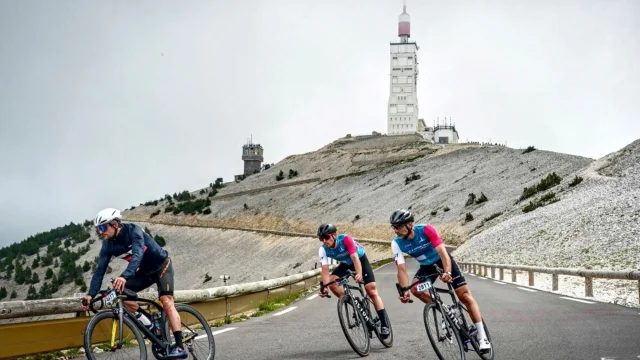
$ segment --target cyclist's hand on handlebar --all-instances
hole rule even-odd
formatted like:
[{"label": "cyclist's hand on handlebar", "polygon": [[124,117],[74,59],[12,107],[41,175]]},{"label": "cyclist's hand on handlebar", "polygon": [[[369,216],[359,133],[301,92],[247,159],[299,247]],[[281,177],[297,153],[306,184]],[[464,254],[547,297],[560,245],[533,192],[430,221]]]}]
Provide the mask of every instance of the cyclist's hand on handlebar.
[{"label": "cyclist's hand on handlebar", "polygon": [[450,274],[446,273],[442,273],[440,276],[441,281],[445,282],[446,283],[450,283],[452,280],[452,276]]},{"label": "cyclist's hand on handlebar", "polygon": [[318,294],[319,296],[323,298],[327,297],[328,293],[326,290],[327,289],[321,289]]},{"label": "cyclist's hand on handlebar", "polygon": [[82,306],[84,311],[88,311],[89,309],[90,303],[91,305],[92,297],[89,295],[85,295],[85,297],[81,300]]},{"label": "cyclist's hand on handlebar", "polygon": [[410,293],[409,291],[405,291],[402,296],[399,296],[400,301],[403,303],[408,303],[410,300]]},{"label": "cyclist's hand on handlebar", "polygon": [[116,291],[121,292],[124,290],[126,279],[122,277],[117,277],[113,282],[113,287]]},{"label": "cyclist's hand on handlebar", "polygon": [[363,282],[363,278],[361,274],[355,274],[354,279],[359,283]]}]

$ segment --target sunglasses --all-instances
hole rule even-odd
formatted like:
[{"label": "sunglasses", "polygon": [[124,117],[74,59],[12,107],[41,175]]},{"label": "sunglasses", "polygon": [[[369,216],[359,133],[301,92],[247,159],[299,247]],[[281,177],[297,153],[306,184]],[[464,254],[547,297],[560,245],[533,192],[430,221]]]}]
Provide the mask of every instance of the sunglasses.
[{"label": "sunglasses", "polygon": [[396,230],[399,230],[407,224],[392,224],[391,227],[392,228]]},{"label": "sunglasses", "polygon": [[108,228],[108,225],[106,224],[103,224],[96,226],[96,230],[101,233],[105,232]]},{"label": "sunglasses", "polygon": [[323,235],[325,236],[320,236],[319,239],[321,241],[327,240],[331,238],[331,236],[329,235]]}]

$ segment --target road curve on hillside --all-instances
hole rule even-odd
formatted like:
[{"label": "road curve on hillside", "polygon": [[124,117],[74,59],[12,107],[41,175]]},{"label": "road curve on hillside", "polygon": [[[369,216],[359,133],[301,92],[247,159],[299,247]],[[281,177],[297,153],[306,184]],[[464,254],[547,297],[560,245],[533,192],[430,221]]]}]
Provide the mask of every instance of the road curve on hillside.
[{"label": "road curve on hillside", "polygon": [[[527,288],[467,274],[468,283],[486,318],[494,343],[497,359],[556,359],[560,360],[613,359],[640,359],[640,310],[596,302],[585,303],[557,294],[540,291],[534,292]],[[336,309],[336,298],[326,299],[316,297],[312,294],[276,312],[216,329],[216,359],[260,359],[355,359],[360,357],[350,348],[341,330]],[[395,265],[389,264],[376,270],[376,279],[392,323],[395,338],[393,348],[386,349],[374,337],[368,359],[436,359],[425,332],[422,317],[423,305],[417,300],[411,304],[402,304],[397,299]],[[413,260],[408,265],[411,275],[418,269]],[[467,359],[480,359],[475,353],[467,353]]]}]

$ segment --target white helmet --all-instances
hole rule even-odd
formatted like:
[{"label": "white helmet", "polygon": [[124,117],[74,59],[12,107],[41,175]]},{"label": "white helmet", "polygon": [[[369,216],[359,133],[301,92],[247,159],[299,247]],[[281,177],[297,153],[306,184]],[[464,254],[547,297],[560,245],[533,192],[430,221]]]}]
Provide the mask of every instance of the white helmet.
[{"label": "white helmet", "polygon": [[121,220],[122,217],[120,211],[116,209],[112,208],[107,208],[105,209],[100,211],[97,215],[94,220],[94,225],[97,226],[103,224],[109,223],[112,221],[117,220]]}]

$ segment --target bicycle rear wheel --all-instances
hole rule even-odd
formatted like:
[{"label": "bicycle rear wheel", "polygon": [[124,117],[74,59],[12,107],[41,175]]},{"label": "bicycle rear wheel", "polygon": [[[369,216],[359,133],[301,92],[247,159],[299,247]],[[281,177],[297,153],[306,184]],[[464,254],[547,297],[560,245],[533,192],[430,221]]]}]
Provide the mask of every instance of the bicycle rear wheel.
[{"label": "bicycle rear wheel", "polygon": [[[193,307],[185,304],[176,304],[175,306],[180,318],[182,335],[184,348],[190,356],[187,358],[202,360],[213,360],[215,356],[215,343],[211,328],[205,318]],[[167,320],[165,327],[165,334],[169,339],[169,343],[174,343],[176,342]],[[154,351],[157,359],[158,357]]]},{"label": "bicycle rear wheel", "polygon": [[364,298],[366,299],[367,306],[376,326],[375,333],[379,340],[385,347],[389,348],[393,346],[393,333],[390,321],[388,315],[385,310],[386,323],[389,329],[389,336],[386,338],[382,338],[381,332],[382,326],[382,322],[377,313],[374,305],[372,300],[368,298]]},{"label": "bicycle rear wheel", "polygon": [[488,340],[491,344],[491,348],[489,352],[481,353],[479,349],[479,345],[476,337],[477,333],[477,329],[475,329],[475,326],[472,321],[469,313],[465,307],[461,306],[462,309],[461,314],[465,317],[465,321],[471,329],[469,330],[470,334],[470,342],[478,355],[484,360],[494,360],[494,348],[490,333],[488,329],[487,325],[484,319],[482,319],[484,330]]},{"label": "bicycle rear wheel", "polygon": [[436,354],[440,360],[464,360],[466,359],[459,333],[447,315],[443,313],[433,301],[424,306],[423,317],[426,331],[432,346]]},{"label": "bicycle rear wheel", "polygon": [[369,331],[365,322],[362,316],[356,307],[354,299],[350,296],[346,295],[340,298],[337,303],[340,323],[346,338],[353,349],[357,353],[361,356],[367,356],[370,349],[370,342]]},{"label": "bicycle rear wheel", "polygon": [[118,344],[119,336],[119,317],[110,310],[97,313],[89,322],[84,333],[84,347],[87,358],[91,360],[96,360],[96,354],[107,352],[112,352],[111,357],[127,359],[137,359],[146,360],[147,356],[146,347],[144,340],[140,332],[131,320],[125,316],[123,319],[123,331],[122,344]]}]

